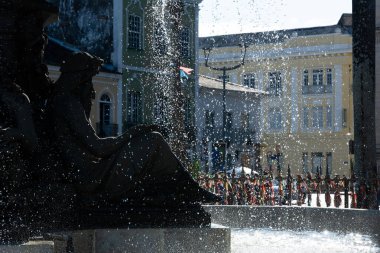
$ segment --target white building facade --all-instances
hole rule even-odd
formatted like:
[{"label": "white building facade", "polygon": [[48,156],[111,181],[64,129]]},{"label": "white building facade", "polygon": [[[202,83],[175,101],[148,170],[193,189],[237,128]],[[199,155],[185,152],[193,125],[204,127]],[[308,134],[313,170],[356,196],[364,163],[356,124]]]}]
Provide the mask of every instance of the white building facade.
[{"label": "white building facade", "polygon": [[232,83],[226,83],[226,116],[225,135],[223,132],[223,84],[221,80],[216,79],[204,76],[200,76],[199,80],[198,95],[196,99],[196,114],[197,144],[198,156],[201,162],[201,168],[207,172],[212,173],[239,166],[253,167],[255,158],[255,143],[257,143],[260,135],[261,124],[260,115],[260,98],[267,93],[256,89]]}]

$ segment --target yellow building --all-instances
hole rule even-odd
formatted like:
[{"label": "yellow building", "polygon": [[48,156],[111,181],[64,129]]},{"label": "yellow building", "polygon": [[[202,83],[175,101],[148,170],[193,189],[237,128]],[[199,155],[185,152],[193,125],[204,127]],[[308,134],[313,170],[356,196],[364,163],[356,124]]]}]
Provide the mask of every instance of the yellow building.
[{"label": "yellow building", "polygon": [[[263,97],[260,106],[260,118],[256,119],[260,123],[259,140],[261,151],[261,168],[268,170],[270,165],[280,161],[283,171],[289,164],[293,174],[309,172],[334,175],[350,175],[349,140],[353,138],[352,72],[352,30],[351,23],[352,18],[350,14],[343,14],[337,25],[257,33],[216,36],[200,38],[200,48],[213,47],[209,62],[216,66],[233,65],[240,61],[241,51],[239,44],[244,43],[248,46],[245,64],[242,68],[227,73],[229,81],[269,92],[268,96]],[[201,60],[200,74],[218,78],[222,73],[213,71],[205,67]]]}]

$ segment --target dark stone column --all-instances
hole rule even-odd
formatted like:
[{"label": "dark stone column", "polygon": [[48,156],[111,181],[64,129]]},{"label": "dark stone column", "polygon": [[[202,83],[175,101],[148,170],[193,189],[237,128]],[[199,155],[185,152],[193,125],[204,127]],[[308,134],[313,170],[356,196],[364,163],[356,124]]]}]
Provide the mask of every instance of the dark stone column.
[{"label": "dark stone column", "polygon": [[353,83],[354,105],[354,123],[355,145],[355,173],[358,178],[359,187],[358,198],[358,207],[363,208],[378,209],[376,197],[376,193],[377,185],[376,181],[377,175],[376,160],[375,103],[375,0],[352,0],[353,12]]}]

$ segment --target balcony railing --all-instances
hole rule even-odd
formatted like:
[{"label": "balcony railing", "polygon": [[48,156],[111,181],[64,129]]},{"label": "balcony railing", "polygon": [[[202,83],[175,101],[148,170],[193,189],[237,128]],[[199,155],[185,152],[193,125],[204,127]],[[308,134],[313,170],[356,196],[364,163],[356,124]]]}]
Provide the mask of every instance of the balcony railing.
[{"label": "balcony railing", "polygon": [[283,91],[282,92],[282,88],[276,87],[268,87],[266,90],[270,96],[281,96]]},{"label": "balcony railing", "polygon": [[302,86],[302,94],[319,94],[332,93],[332,85],[310,85],[306,86]]},{"label": "balcony railing", "polygon": [[[249,140],[253,143],[255,143],[255,131],[251,129],[239,128],[232,128],[228,129],[227,127],[226,131],[226,135],[225,137],[231,141],[231,143],[243,144]],[[221,128],[219,128],[207,127],[203,129],[203,136],[205,139],[207,136],[209,140],[214,142],[219,140],[224,139],[223,133],[223,129]]]},{"label": "balcony railing", "polygon": [[96,124],[96,132],[99,137],[103,137],[116,136],[118,131],[118,124],[104,124],[99,122],[97,123]]}]

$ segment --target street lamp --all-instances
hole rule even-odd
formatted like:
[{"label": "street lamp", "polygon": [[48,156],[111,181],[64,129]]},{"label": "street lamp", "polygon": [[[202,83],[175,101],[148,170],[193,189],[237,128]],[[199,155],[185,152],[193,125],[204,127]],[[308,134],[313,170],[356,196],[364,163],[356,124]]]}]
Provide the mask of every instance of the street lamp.
[{"label": "street lamp", "polygon": [[[245,64],[244,63],[246,54],[246,49],[247,47],[245,43],[239,45],[241,48],[241,56],[240,61],[237,65],[231,66],[216,67],[212,66],[209,65],[209,56],[212,50],[212,48],[211,47],[207,48],[203,48],[205,59],[205,66],[212,70],[218,71],[222,71],[223,75],[222,74],[223,86],[223,98],[222,96],[223,104],[223,126],[222,133],[224,142],[226,142],[226,76],[226,72],[232,70],[234,70],[240,67]],[[225,165],[225,160],[227,159],[224,159],[224,164],[223,164],[225,172],[225,174],[227,169]]]}]

